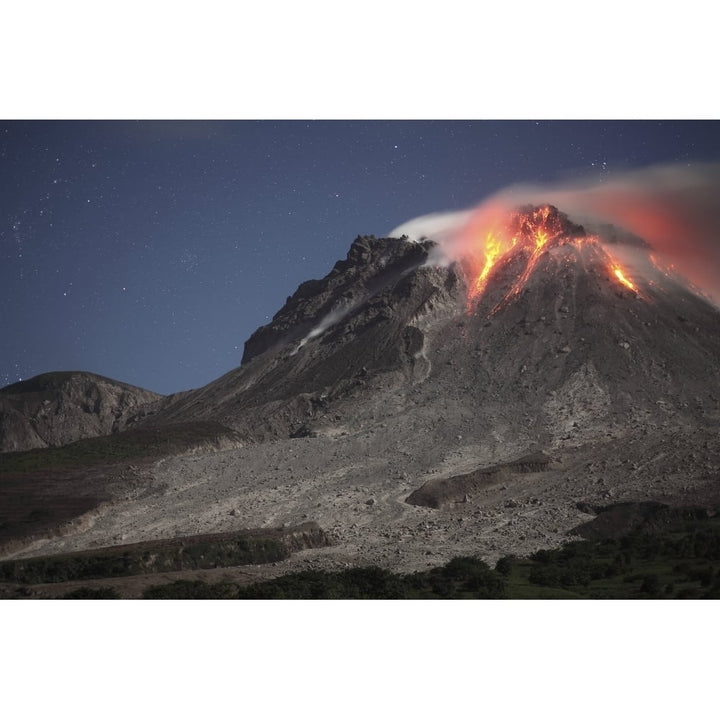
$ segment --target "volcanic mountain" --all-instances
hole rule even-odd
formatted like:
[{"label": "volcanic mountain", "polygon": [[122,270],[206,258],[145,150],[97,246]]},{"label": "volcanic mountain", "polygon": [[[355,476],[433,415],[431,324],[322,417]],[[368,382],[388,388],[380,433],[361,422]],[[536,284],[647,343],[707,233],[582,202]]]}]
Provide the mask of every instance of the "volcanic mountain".
[{"label": "volcanic mountain", "polygon": [[469,228],[464,255],[450,263],[431,240],[359,237],[325,278],[303,283],[273,318],[247,340],[241,366],[204,387],[170,399],[153,414],[134,423],[137,428],[171,428],[175,423],[214,422],[231,429],[237,446],[220,452],[168,457],[144,470],[142,492],[129,493],[92,519],[92,527],[28,545],[19,554],[39,554],[185,534],[318,522],[332,537],[331,547],[302,552],[278,569],[372,563],[405,570],[419,569],[465,553],[492,559],[511,552],[520,554],[562,543],[571,529],[590,519],[587,509],[613,501],[717,504],[720,445],[716,430],[720,412],[720,311],[681,280],[659,266],[642,240],[608,228],[589,231],[552,206],[519,208],[495,228]]},{"label": "volcanic mountain", "polygon": [[[406,424],[438,397],[443,404],[461,403],[462,411],[440,414],[448,431],[485,437],[502,431],[516,437],[531,433],[535,443],[548,446],[562,436],[596,435],[599,424],[638,423],[661,406],[692,418],[699,406],[716,407],[717,400],[707,394],[720,378],[720,314],[716,308],[651,263],[649,254],[637,256],[637,240],[632,243],[635,267],[623,265],[616,256],[620,249],[616,233],[610,244],[590,234],[553,207],[523,209],[510,218],[505,236],[486,238],[479,258],[450,265],[433,265],[433,243],[359,237],[346,256],[323,280],[304,282],[268,325],[258,329],[246,343],[242,366],[200,390],[190,392],[152,418],[152,423],[213,418],[256,440],[307,434],[337,434],[340,415],[344,431],[360,431],[385,414],[386,423],[396,410]],[[362,410],[374,406],[379,394],[387,395],[380,410]]]}]

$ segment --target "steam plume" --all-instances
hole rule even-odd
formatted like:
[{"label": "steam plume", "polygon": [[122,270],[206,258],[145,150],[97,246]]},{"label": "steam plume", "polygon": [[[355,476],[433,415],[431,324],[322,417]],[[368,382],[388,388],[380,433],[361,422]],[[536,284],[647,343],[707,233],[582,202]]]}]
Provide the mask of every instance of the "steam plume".
[{"label": "steam plume", "polygon": [[295,355],[310,340],[320,335],[347,315],[355,307],[357,303],[348,303],[346,305],[336,308],[323,317],[321,321],[300,341],[298,345],[290,354]]}]

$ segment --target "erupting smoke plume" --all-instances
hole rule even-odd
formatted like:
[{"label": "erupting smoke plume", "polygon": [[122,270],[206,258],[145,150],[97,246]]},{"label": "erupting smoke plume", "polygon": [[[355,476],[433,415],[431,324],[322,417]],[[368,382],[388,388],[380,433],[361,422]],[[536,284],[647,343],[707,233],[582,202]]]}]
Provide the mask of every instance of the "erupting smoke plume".
[{"label": "erupting smoke plume", "polygon": [[672,164],[619,173],[612,176],[551,185],[516,185],[503,189],[470,211],[429,215],[408,222],[394,230],[415,239],[425,236],[439,242],[448,260],[459,260],[471,252],[473,239],[485,234],[518,206],[552,204],[591,231],[596,227],[609,224],[638,236],[647,242],[657,260],[686,278],[720,305],[720,163],[686,165]]}]

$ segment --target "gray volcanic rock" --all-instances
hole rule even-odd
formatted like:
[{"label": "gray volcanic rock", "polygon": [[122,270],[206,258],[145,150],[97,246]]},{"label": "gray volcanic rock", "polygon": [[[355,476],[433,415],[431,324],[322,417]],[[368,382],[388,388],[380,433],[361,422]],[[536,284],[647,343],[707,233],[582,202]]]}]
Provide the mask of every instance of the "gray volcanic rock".
[{"label": "gray volcanic rock", "polygon": [[122,430],[129,422],[154,410],[165,397],[159,394],[87,372],[56,372],[41,375],[0,389],[0,452],[14,451],[63,445],[77,440],[104,435]]},{"label": "gray volcanic rock", "polygon": [[453,267],[437,268],[426,265],[433,242],[415,243],[403,239],[360,237],[353,243],[346,260],[337,263],[325,279],[303,283],[268,325],[256,331],[246,344],[242,366],[205,387],[187,393],[152,419],[152,424],[192,419],[216,419],[255,440],[302,434],[307,421],[328,415],[330,406],[378,383],[386,388],[422,380],[430,367],[423,351],[425,340],[422,319],[447,306],[454,314],[464,294],[463,282]]},{"label": "gray volcanic rock", "polygon": [[455,477],[429,480],[411,494],[406,500],[408,504],[437,508],[453,503],[464,503],[469,501],[473,495],[490,487],[509,483],[518,475],[546,471],[553,460],[541,451],[524,456],[513,461],[481,469]]},{"label": "gray volcanic rock", "polygon": [[409,272],[414,270],[426,260],[430,243],[417,244],[395,239],[377,239],[373,236],[358,236],[351,246],[346,259],[337,262],[331,272],[321,280],[310,280],[302,283],[268,325],[259,328],[246,342],[242,361],[243,365],[269,349],[302,339],[323,323],[328,327],[335,324],[363,302],[382,292]]}]

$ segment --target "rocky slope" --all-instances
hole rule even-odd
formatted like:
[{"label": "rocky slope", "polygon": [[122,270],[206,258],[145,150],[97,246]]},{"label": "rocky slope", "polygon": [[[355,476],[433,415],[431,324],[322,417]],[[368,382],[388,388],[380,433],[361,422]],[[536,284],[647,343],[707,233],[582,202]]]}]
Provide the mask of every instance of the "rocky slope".
[{"label": "rocky slope", "polygon": [[427,266],[433,244],[359,236],[352,245],[346,260],[338,262],[326,278],[303,283],[268,325],[257,330],[246,343],[242,366],[203,388],[185,394],[151,419],[152,424],[212,418],[234,428],[253,441],[306,434],[313,431],[308,424],[328,416],[329,408],[341,400],[368,393],[377,381],[384,387],[411,385],[424,379],[429,367],[423,351],[425,336],[421,326],[422,318],[445,306],[454,312],[464,292],[462,282],[455,269]]},{"label": "rocky slope", "polygon": [[56,372],[41,375],[0,389],[0,452],[24,450],[62,445],[86,438],[109,434],[124,429],[129,422],[155,409],[165,396],[87,372]]}]

